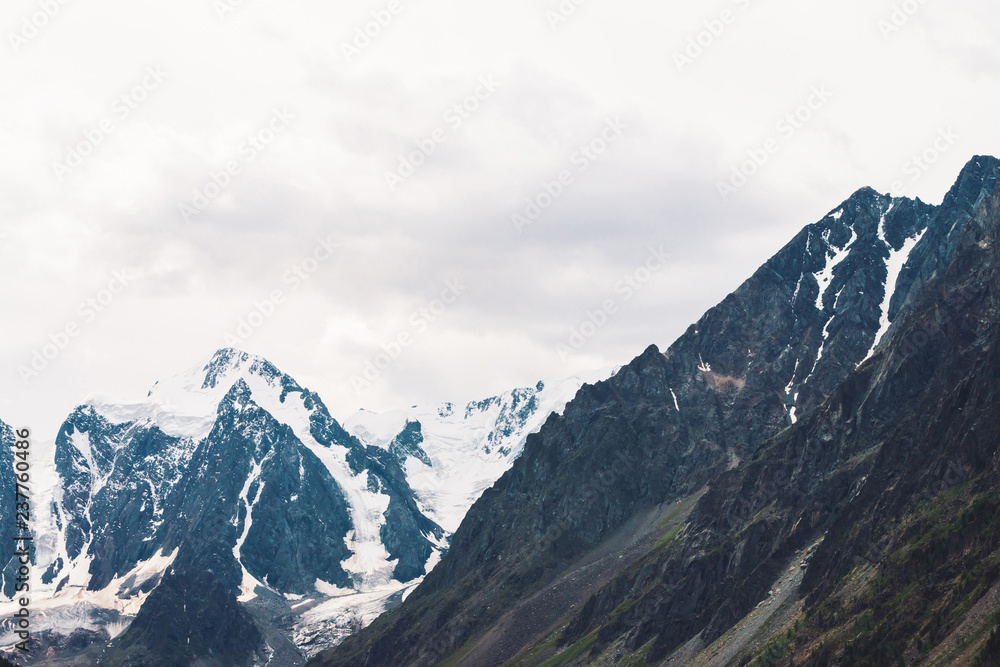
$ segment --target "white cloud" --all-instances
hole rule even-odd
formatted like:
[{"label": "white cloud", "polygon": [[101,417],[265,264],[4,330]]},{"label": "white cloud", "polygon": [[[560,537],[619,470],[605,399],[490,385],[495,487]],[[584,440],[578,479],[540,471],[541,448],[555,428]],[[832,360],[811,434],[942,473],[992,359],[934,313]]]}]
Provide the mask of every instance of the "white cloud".
[{"label": "white cloud", "polygon": [[[339,47],[388,3],[343,4],[247,0],[220,21],[211,0],[185,0],[159,5],[113,0],[69,2],[19,50],[0,54],[5,103],[0,109],[0,264],[5,333],[0,349],[0,417],[51,434],[65,413],[92,391],[129,396],[209,355],[260,300],[281,289],[288,298],[245,344],[320,392],[342,419],[361,404],[374,409],[490,392],[591,366],[624,363],[651,342],[665,345],[803,227],[865,184],[887,192],[911,155],[927,147],[940,127],[953,127],[962,138],[907,192],[937,202],[971,154],[1000,152],[1000,132],[993,118],[1000,62],[995,9],[984,2],[929,3],[888,40],[877,23],[892,12],[893,2],[800,3],[789,0],[714,3],[590,0],[554,32],[545,17],[555,0],[479,4],[447,0],[404,1],[389,25],[348,64]],[[676,259],[567,365],[554,348],[623,274],[641,263],[650,244],[669,244]],[[466,281],[468,291],[359,399],[349,379],[450,277]],[[509,221],[612,116],[627,119],[629,130],[519,237]],[[16,370],[78,314],[78,306],[124,266],[143,276],[82,331],[27,388]],[[812,86],[826,86],[836,94],[725,204],[716,185],[806,99]],[[726,8],[738,7],[737,19],[681,74],[672,57]],[[232,159],[241,167],[220,196],[188,225],[177,209]],[[394,193],[386,185],[385,174],[438,127],[448,136]],[[330,233],[343,243],[340,252],[295,289],[283,276]],[[60,183],[52,166],[109,116],[115,127]],[[250,160],[240,148],[266,125],[277,107],[295,114],[290,126]],[[470,94],[484,75],[502,84],[455,128],[443,114]],[[168,75],[122,118],[114,105],[158,65]],[[34,0],[11,0],[0,17],[5,37],[40,8]]]}]

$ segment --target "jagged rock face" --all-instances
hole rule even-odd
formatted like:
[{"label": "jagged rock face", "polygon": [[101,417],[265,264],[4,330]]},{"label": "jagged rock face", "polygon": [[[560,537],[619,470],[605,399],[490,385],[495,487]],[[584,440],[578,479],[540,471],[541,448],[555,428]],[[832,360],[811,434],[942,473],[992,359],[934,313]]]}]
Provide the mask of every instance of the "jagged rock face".
[{"label": "jagged rock face", "polygon": [[532,387],[519,388],[491,398],[471,402],[463,406],[450,403],[380,414],[362,410],[346,422],[347,429],[370,447],[385,450],[394,455],[405,472],[416,501],[427,516],[450,532],[456,530],[469,508],[513,463],[521,453],[528,435],[538,430],[550,414],[561,411],[585,383],[605,379],[613,373],[611,368],[547,384],[541,381]]},{"label": "jagged rock face", "polygon": [[[179,381],[182,388],[154,386],[149,403],[139,406],[83,406],[64,423],[56,444],[56,469],[64,484],[56,518],[65,536],[65,555],[53,563],[47,578],[62,585],[84,585],[91,591],[101,590],[151,558],[177,555],[173,565],[181,571],[212,570],[229,590],[250,594],[260,583],[282,594],[314,594],[317,580],[344,589],[365,585],[369,575],[406,582],[420,576],[444,532],[419,512],[398,459],[379,450],[371,451],[342,429],[319,399],[265,361],[233,350],[223,350],[201,371]],[[356,552],[374,549],[376,562],[353,562]]]},{"label": "jagged rock face", "polygon": [[166,553],[180,550],[175,566],[182,571],[212,569],[231,590],[255,584],[244,579],[240,562],[251,577],[280,591],[301,595],[311,591],[316,578],[346,589],[351,587],[351,580],[340,564],[351,556],[344,540],[353,526],[346,497],[321,461],[292,432],[254,402],[249,387],[240,380],[220,403],[219,418],[210,436],[195,450],[183,480],[171,488],[170,503],[178,519],[163,526],[163,548]]},{"label": "jagged rock face", "polygon": [[405,464],[407,458],[414,457],[426,466],[432,466],[432,461],[420,446],[423,441],[422,427],[419,421],[408,421],[403,430],[393,440],[389,448],[390,453],[398,459],[401,464]]},{"label": "jagged rock face", "polygon": [[[805,229],[728,298],[710,311],[663,354],[652,347],[608,381],[583,389],[561,417],[551,417],[537,436],[529,437],[522,458],[475,504],[454,536],[449,554],[402,606],[316,663],[339,665],[431,664],[447,657],[496,621],[516,601],[533,591],[645,508],[679,499],[720,478],[731,479],[726,470],[755,457],[768,440],[846,390],[842,386],[854,370],[890,339],[891,325],[907,314],[939,275],[951,266],[975,210],[995,189],[998,161],[979,157],[968,165],[940,207],[881,195],[869,189],[859,191],[820,222]],[[718,616],[714,631],[728,624],[758,591],[749,589],[726,604],[702,596],[706,586],[719,591],[727,565],[718,559],[690,576],[674,570],[686,589],[675,591],[675,609]],[[750,528],[747,559],[767,543],[766,525]],[[679,636],[708,621],[675,617]],[[831,499],[846,481],[835,477],[826,493]],[[660,637],[651,626],[635,641]],[[717,606],[697,607],[687,599],[711,601]],[[593,626],[588,620],[573,626],[580,632]],[[671,640],[658,640],[661,652]]]},{"label": "jagged rock face", "polygon": [[208,667],[249,667],[266,661],[264,639],[248,613],[242,609],[234,595],[210,572],[196,571],[188,574],[169,572],[151,595],[125,634],[116,640],[100,663],[109,667],[173,667],[196,664]]},{"label": "jagged rock face", "polygon": [[523,431],[523,427],[530,418],[538,412],[540,405],[539,395],[546,389],[544,383],[540,382],[534,387],[515,390],[508,395],[495,397],[466,405],[465,418],[470,420],[475,414],[488,412],[494,409],[498,410],[494,427],[487,435],[484,451],[490,455],[496,448],[502,456],[509,456],[513,451],[511,437]]},{"label": "jagged rock face", "polygon": [[[14,499],[16,480],[13,475],[15,435],[14,430],[4,422],[0,421],[0,469],[11,473],[0,475],[0,497],[8,500],[0,504],[0,538],[8,544],[13,544],[16,523]],[[0,570],[2,570],[2,594],[8,598],[13,598],[16,584],[16,571],[18,564],[15,557],[10,555],[14,549],[10,549],[5,556],[0,557]]]},{"label": "jagged rock face", "polygon": [[[420,418],[363,413],[354,426],[369,419],[384,422],[379,437],[360,427],[361,440],[340,426],[319,398],[265,360],[234,350],[220,350],[204,367],[155,385],[144,401],[129,405],[96,399],[72,412],[60,429],[53,459],[60,486],[46,504],[51,525],[44,528],[52,544],[41,556],[43,590],[38,594],[66,600],[65,607],[54,606],[55,653],[73,649],[59,640],[84,614],[87,627],[117,631],[140,609],[155,614],[166,598],[152,596],[170,567],[179,574],[209,572],[257,616],[270,648],[292,665],[298,658],[292,639],[304,653],[330,647],[401,599],[439,560],[451,536],[432,518],[441,515],[456,526],[474,499],[512,464],[527,437],[552,409],[561,409],[583,382],[577,378],[548,387],[542,384],[457,408],[450,404],[409,411]],[[462,483],[441,486],[457,474]]]},{"label": "jagged rock face", "polygon": [[[962,595],[960,587],[946,595],[958,577],[976,579],[980,566],[992,572],[984,581],[984,593],[1000,572],[983,554],[991,554],[1000,544],[995,534],[976,535],[976,522],[946,538],[940,550],[954,559],[943,576],[916,577],[909,547],[921,533],[916,518],[924,505],[944,491],[972,481],[970,513],[997,504],[1000,385],[1000,189],[964,228],[950,263],[920,290],[885,346],[835,390],[828,400],[794,427],[781,433],[755,460],[720,478],[694,511],[684,539],[673,548],[650,556],[637,573],[618,579],[592,598],[570,625],[562,641],[569,643],[597,630],[592,659],[609,644],[625,636],[625,646],[634,652],[651,643],[646,659],[656,663],[699,633],[705,644],[720,636],[768,595],[768,589],[795,553],[821,539],[801,588],[813,610],[855,568],[885,563],[885,571],[904,583],[886,594],[890,599],[909,585],[927,588],[927,578],[935,582],[937,596]],[[896,642],[915,651],[921,624],[906,629],[906,617],[897,613],[882,631],[904,629]],[[917,550],[917,563],[940,556],[925,545]],[[838,624],[813,620],[817,635]],[[903,657],[903,647],[894,655],[881,654],[882,665]],[[608,622],[615,609],[626,609]],[[976,555],[962,562],[961,553]],[[849,617],[851,604],[840,611]]]},{"label": "jagged rock face", "polygon": [[[423,514],[417,505],[398,456],[376,447],[370,446],[354,450],[348,457],[348,462],[354,472],[369,471],[369,487],[389,496],[389,503],[379,535],[388,552],[390,559],[398,560],[393,574],[397,580],[406,582],[426,574],[425,566],[432,553],[432,546],[425,536],[432,535],[440,541],[444,536],[442,529]],[[414,542],[422,537],[422,541]]]},{"label": "jagged rock face", "polygon": [[62,479],[62,501],[66,554],[69,560],[78,559],[86,550],[95,556],[89,572],[94,576],[89,585],[93,591],[103,588],[118,574],[123,574],[140,562],[150,559],[159,549],[160,544],[154,539],[156,531],[171,511],[163,496],[180,479],[194,443],[167,436],[155,426],[132,423],[112,424],[90,407],[80,407],[62,425],[56,441],[56,468]]}]

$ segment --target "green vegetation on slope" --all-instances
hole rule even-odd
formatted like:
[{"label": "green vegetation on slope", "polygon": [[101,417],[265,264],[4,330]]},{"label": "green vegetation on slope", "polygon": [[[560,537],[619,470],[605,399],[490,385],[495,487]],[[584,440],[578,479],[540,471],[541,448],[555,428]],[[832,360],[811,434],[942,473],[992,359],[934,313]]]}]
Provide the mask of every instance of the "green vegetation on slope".
[{"label": "green vegetation on slope", "polygon": [[[866,578],[865,568],[859,566],[807,611],[802,629],[772,642],[756,656],[753,665],[787,664],[786,655],[793,664],[824,664],[831,660],[846,667],[914,664],[923,660],[960,625],[971,609],[1000,577],[1000,490],[976,495],[969,483],[944,493],[910,513],[908,519],[888,529],[882,543],[887,545],[880,561],[873,564],[875,574]],[[1000,639],[996,630],[983,647],[984,664],[1000,653]]]}]

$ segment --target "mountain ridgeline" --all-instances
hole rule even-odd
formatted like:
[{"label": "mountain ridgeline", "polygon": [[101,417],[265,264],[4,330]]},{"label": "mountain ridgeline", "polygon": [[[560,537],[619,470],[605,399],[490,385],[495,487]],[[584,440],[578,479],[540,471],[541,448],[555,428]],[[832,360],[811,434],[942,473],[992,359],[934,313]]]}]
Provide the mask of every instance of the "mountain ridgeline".
[{"label": "mountain ridgeline", "polygon": [[[72,412],[61,426],[49,462],[36,461],[36,609],[45,609],[35,622],[34,652],[16,659],[27,664],[45,664],[54,655],[68,664],[149,665],[300,665],[324,648],[331,647],[402,599],[436,565],[466,510],[517,458],[526,436],[574,395],[583,379],[519,389],[465,406],[446,405],[382,415],[364,411],[351,420],[354,436],[332,417],[321,399],[265,360],[233,349],[221,349],[204,365],[155,385],[143,401],[123,403],[94,398]],[[0,425],[1,461],[12,467],[13,431]],[[10,566],[4,572],[4,591],[9,600],[14,582]],[[444,485],[458,470],[463,483]],[[14,527],[13,518],[0,513],[4,526]]]},{"label": "mountain ridgeline", "polygon": [[[316,579],[347,589],[364,576],[341,565],[351,556],[344,539],[355,529],[359,539],[386,542],[390,560],[399,561],[385,576],[406,582],[424,574],[424,565],[443,532],[418,511],[397,458],[381,449],[367,448],[340,427],[319,399],[266,362],[228,349],[219,353],[205,369],[204,391],[218,390],[220,398],[207,438],[190,437],[179,429],[166,434],[154,417],[111,423],[96,406],[81,407],[64,423],[56,442],[56,469],[63,481],[63,500],[57,518],[66,535],[67,563],[78,562],[83,551],[90,553],[88,590],[103,590],[113,579],[160,554],[176,554],[175,565],[186,571],[201,569],[213,572],[227,589],[252,591],[262,581],[293,595],[313,592]],[[356,526],[350,512],[362,514],[364,497],[349,498],[350,482],[366,471],[366,487],[383,496],[396,520],[390,526]],[[70,569],[57,560],[47,576],[59,584],[72,585]],[[300,432],[275,417],[287,410]]]},{"label": "mountain ridgeline", "polygon": [[940,207],[863,189],[796,237],[663,353],[652,346],[609,380],[582,388],[577,397],[528,439],[521,457],[469,510],[443,560],[403,604],[310,664],[323,665],[545,665],[944,664],[962,655],[971,664],[988,643],[1000,602],[997,514],[998,376],[997,358],[1000,201],[997,159],[978,156],[967,165]]},{"label": "mountain ridgeline", "polygon": [[[32,654],[14,656],[23,664],[165,666],[346,666],[795,665],[996,664],[1000,656],[1000,349],[1000,160],[979,156],[970,161],[939,206],[862,189],[798,235],[663,352],[653,346],[621,368],[520,388],[488,399],[334,418],[320,398],[261,357],[226,348],[187,373],[158,383],[138,402],[91,399],[65,419],[48,460],[33,462],[36,550]],[[12,469],[14,432],[0,421],[0,465]],[[13,562],[4,564],[4,597],[13,595]],[[13,529],[13,505],[0,507],[0,523]],[[0,491],[13,497],[13,476],[1,475]]]}]

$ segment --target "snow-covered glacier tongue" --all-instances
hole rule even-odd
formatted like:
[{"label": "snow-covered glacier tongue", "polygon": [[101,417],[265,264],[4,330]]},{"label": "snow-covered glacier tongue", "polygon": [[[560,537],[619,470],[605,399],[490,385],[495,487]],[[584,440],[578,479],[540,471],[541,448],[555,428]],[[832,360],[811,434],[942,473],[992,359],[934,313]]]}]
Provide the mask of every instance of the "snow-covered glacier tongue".
[{"label": "snow-covered glacier tongue", "polygon": [[[265,359],[232,349],[221,349],[206,363],[176,377],[156,383],[143,399],[125,403],[96,395],[72,412],[61,426],[50,459],[45,461],[37,527],[36,631],[46,631],[42,644],[61,652],[69,635],[85,651],[113,651],[115,646],[136,643],[137,626],[131,623],[145,604],[143,626],[158,613],[149,607],[166,604],[153,594],[165,580],[173,590],[181,579],[218,582],[264,631],[265,645],[256,658],[261,664],[297,664],[357,631],[408,595],[441,558],[454,531],[473,502],[507,470],[519,454],[528,434],[538,429],[551,412],[559,412],[583,384],[606,378],[612,370],[518,390],[461,406],[449,404],[379,415],[362,411],[342,427],[319,398]],[[13,645],[13,635],[5,634],[0,645]]]},{"label": "snow-covered glacier tongue", "polygon": [[340,427],[319,398],[265,360],[229,348],[216,353],[207,364],[154,386],[144,400],[123,404],[96,397],[75,410],[61,426],[49,466],[55,473],[39,520],[38,589],[34,607],[41,616],[35,629],[67,634],[80,628],[98,633],[94,641],[106,641],[123,631],[167,572],[193,573],[208,571],[261,619],[282,618],[284,635],[298,638],[305,655],[338,639],[295,631],[302,614],[332,599],[349,616],[353,597],[362,608],[373,609],[373,596],[388,601],[417,584],[446,548],[446,532],[418,510],[401,465],[387,452],[363,444]]},{"label": "snow-covered glacier tongue", "polygon": [[551,414],[560,413],[584,384],[593,384],[611,377],[617,369],[608,369],[578,374],[558,382],[539,382],[534,386],[516,389],[487,399],[470,401],[464,404],[445,403],[382,413],[361,410],[345,422],[345,427],[363,442],[389,452],[404,466],[409,484],[422,511],[451,534],[455,531],[474,502],[505,473],[520,455],[527,436],[538,431]]}]

